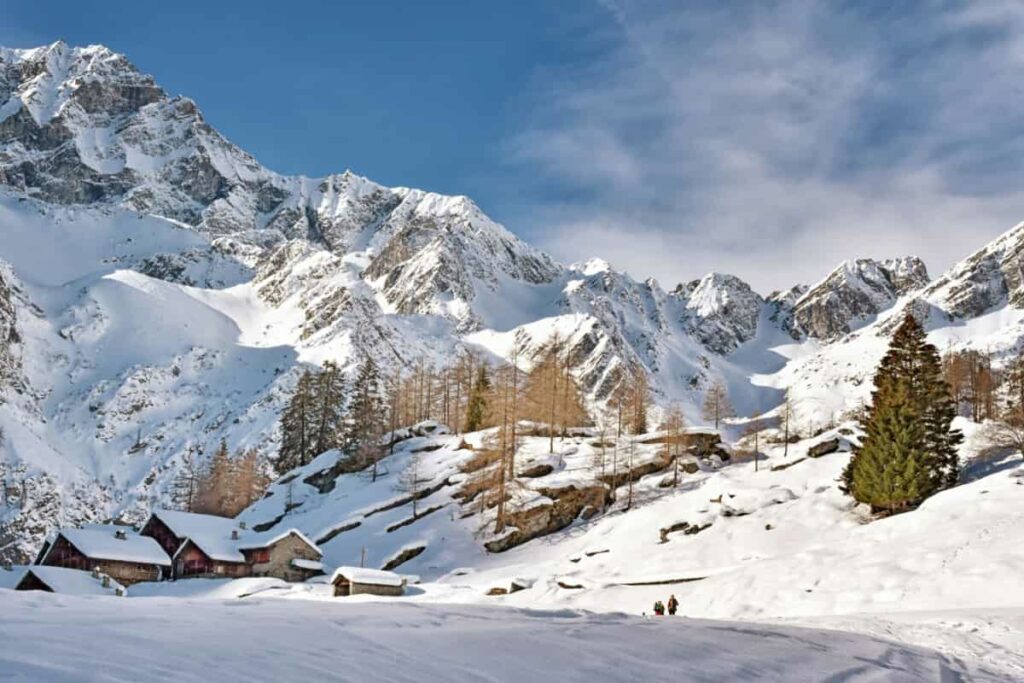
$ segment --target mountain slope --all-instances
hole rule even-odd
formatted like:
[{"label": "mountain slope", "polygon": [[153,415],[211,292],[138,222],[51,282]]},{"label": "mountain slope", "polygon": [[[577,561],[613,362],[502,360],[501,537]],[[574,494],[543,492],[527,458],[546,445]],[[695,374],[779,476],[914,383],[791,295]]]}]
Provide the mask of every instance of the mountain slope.
[{"label": "mountain slope", "polygon": [[734,276],[714,273],[666,291],[653,279],[639,281],[599,259],[564,266],[487,217],[471,200],[407,188],[387,188],[347,171],[319,179],[275,174],[208,125],[193,101],[169,95],[125,58],[101,46],[79,48],[57,43],[29,50],[0,49],[0,372],[0,423],[6,434],[0,453],[6,494],[0,517],[15,539],[0,551],[24,559],[53,525],[113,517],[136,521],[152,506],[167,502],[168,488],[185,453],[208,451],[218,440],[275,454],[278,412],[305,366],[337,359],[347,370],[367,354],[388,370],[412,367],[421,358],[440,367],[465,348],[506,359],[519,344],[526,368],[556,335],[567,341],[575,373],[591,402],[599,405],[633,368],[648,372],[657,403],[680,402],[690,424],[699,424],[702,393],[714,380],[724,380],[741,415],[772,410],[790,387],[808,421],[822,424],[863,400],[873,362],[884,347],[887,321],[908,305],[930,309],[934,339],[1011,346],[1022,336],[1017,309],[1019,234],[1011,232],[930,285],[923,263],[915,259],[847,261],[819,284],[764,298]]}]

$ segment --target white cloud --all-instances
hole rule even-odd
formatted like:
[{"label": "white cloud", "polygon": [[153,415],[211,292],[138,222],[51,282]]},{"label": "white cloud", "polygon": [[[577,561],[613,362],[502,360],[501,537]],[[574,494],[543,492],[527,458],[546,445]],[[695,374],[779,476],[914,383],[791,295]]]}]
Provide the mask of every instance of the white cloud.
[{"label": "white cloud", "polygon": [[638,276],[654,275],[667,286],[712,270],[735,272],[763,291],[817,279],[843,258],[914,253],[940,271],[1024,217],[1024,170],[1019,163],[1024,146],[1024,97],[1019,83],[1024,50],[1024,3],[984,1],[954,10],[938,4],[833,3],[808,0],[781,3],[659,3],[604,0],[603,5],[618,31],[613,39],[598,34],[602,57],[543,80],[531,94],[536,114],[512,145],[515,160],[537,170],[544,197],[531,207],[532,238],[568,261],[598,254]]}]

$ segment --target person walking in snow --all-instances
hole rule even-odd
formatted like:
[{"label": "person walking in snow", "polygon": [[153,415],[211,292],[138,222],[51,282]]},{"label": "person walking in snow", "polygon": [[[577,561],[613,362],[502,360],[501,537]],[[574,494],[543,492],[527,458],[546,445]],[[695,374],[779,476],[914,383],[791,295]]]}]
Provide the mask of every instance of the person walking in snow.
[{"label": "person walking in snow", "polygon": [[654,603],[654,612],[656,616],[663,616],[665,611],[664,604],[659,600]]},{"label": "person walking in snow", "polygon": [[679,604],[679,603],[674,594],[672,594],[669,599],[667,605],[669,615],[673,616],[676,614]]}]

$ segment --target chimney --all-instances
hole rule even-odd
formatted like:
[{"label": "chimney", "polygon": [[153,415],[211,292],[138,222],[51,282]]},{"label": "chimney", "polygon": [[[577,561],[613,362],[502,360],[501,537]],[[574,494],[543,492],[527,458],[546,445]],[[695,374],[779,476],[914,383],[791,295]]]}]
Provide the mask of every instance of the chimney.
[{"label": "chimney", "polygon": [[231,539],[234,540],[239,540],[239,534],[237,529],[233,529],[231,535]]},{"label": "chimney", "polygon": [[239,525],[239,529],[244,530],[247,528],[246,522],[244,521],[240,521],[238,527]]},{"label": "chimney", "polygon": [[13,571],[13,564],[11,560],[9,559],[5,559],[2,566],[5,571]]},{"label": "chimney", "polygon": [[116,539],[121,540],[126,540],[127,536],[125,531],[123,529],[119,529],[117,530],[116,530],[114,535]]}]

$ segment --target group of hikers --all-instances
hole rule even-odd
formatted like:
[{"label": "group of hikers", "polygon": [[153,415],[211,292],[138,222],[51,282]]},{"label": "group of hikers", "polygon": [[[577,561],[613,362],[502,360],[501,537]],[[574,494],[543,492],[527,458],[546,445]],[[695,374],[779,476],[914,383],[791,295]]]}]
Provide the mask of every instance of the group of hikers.
[{"label": "group of hikers", "polygon": [[[674,594],[672,594],[667,603],[667,610],[669,615],[675,615],[678,609],[679,603]],[[657,616],[664,616],[666,611],[666,605],[661,600],[657,600],[654,605],[654,614]]]}]

